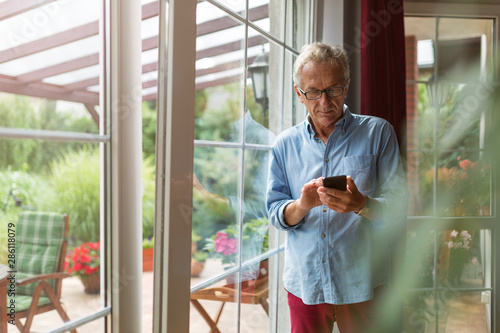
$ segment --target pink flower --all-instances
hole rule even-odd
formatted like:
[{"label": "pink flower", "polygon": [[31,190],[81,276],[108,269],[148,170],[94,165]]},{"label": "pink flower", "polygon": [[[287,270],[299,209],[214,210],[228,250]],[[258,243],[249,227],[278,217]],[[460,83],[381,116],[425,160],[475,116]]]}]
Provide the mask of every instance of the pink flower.
[{"label": "pink flower", "polygon": [[457,237],[459,233],[458,232],[457,230],[453,230],[451,233],[451,237]]},{"label": "pink flower", "polygon": [[228,238],[228,234],[223,232],[217,232],[215,242],[215,251],[218,253],[223,253],[223,255],[227,256],[233,254],[237,252],[237,240],[234,238]]}]

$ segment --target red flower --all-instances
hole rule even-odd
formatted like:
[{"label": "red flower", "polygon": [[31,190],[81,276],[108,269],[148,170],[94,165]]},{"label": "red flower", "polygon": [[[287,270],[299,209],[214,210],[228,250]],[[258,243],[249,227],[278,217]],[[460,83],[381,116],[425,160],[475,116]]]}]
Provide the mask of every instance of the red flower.
[{"label": "red flower", "polygon": [[100,263],[100,249],[99,242],[94,243],[88,242],[89,243],[84,243],[79,246],[74,248],[66,257],[65,264],[65,270],[72,275],[82,276],[92,274],[99,271]]},{"label": "red flower", "polygon": [[91,256],[86,254],[84,255],[82,255],[81,260],[82,263],[90,263],[92,260]]},{"label": "red flower", "polygon": [[465,160],[461,161],[459,165],[461,169],[462,168],[465,171],[467,171],[472,164],[473,163],[469,160]]}]

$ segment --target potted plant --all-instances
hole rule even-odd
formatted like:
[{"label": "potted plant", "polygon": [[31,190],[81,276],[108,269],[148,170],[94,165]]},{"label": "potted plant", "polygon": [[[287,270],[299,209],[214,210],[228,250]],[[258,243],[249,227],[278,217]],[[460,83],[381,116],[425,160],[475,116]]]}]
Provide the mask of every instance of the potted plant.
[{"label": "potted plant", "polygon": [[200,275],[204,268],[205,262],[209,255],[206,251],[198,250],[197,250],[193,253],[191,261],[191,276],[193,277],[197,277]]},{"label": "potted plant", "polygon": [[[239,250],[239,228],[236,226],[231,226],[216,232],[216,234],[207,239],[204,249],[208,251],[213,258],[222,260],[221,261],[225,269],[232,267],[238,263],[239,257],[238,248]],[[242,254],[242,262],[249,260],[267,251],[269,247],[268,238],[268,222],[267,218],[261,218],[252,220],[243,223],[242,230],[242,244],[241,248]],[[241,281],[245,281],[247,286],[255,286],[256,281],[267,278],[267,260],[263,260],[259,266],[249,267],[241,272]],[[229,276],[228,283],[234,283]]]},{"label": "potted plant", "polygon": [[472,239],[472,235],[466,230],[454,230],[446,234],[448,238],[443,245],[444,245],[448,261],[444,260],[447,267],[443,267],[442,272],[442,279],[445,279],[453,285],[460,282],[461,277],[465,263],[470,260],[469,251],[471,247]]},{"label": "potted plant", "polygon": [[82,282],[85,288],[85,292],[91,294],[97,294],[100,290],[100,242],[87,242],[81,244],[73,249],[70,253],[68,253],[65,259],[65,271],[73,276],[77,276]]},{"label": "potted plant", "polygon": [[143,246],[143,272],[151,271],[153,270],[154,252],[154,237],[148,237],[150,238],[143,239],[142,248]]}]

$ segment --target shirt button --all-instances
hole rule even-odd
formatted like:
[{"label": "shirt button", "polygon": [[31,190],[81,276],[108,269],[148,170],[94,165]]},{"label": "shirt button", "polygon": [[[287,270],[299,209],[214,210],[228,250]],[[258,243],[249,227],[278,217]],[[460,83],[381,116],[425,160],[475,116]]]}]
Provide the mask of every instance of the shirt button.
[{"label": "shirt button", "polygon": [[322,233],[321,236],[322,238],[326,237],[325,233]]},{"label": "shirt button", "polygon": [[325,208],[323,208],[323,212],[326,212],[328,210]]},{"label": "shirt button", "polygon": [[327,157],[326,162],[329,162],[329,159]]}]

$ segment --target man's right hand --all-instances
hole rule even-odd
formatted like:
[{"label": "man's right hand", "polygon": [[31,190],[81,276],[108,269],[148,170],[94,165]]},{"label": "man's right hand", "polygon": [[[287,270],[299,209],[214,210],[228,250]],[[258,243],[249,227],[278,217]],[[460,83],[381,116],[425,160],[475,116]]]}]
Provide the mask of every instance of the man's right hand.
[{"label": "man's right hand", "polygon": [[298,224],[311,209],[322,204],[322,203],[317,192],[318,187],[322,186],[322,177],[312,180],[304,185],[301,191],[301,197],[293,202],[287,205],[284,211],[285,223],[291,226]]}]

